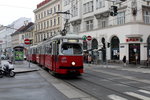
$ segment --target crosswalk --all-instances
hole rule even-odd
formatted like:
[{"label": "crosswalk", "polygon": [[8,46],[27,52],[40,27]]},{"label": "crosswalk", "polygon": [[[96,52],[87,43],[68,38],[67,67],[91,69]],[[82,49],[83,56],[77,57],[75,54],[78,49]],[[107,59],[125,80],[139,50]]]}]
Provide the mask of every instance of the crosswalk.
[{"label": "crosswalk", "polygon": [[[138,90],[135,92],[122,92],[125,94],[132,97],[137,98],[137,100],[139,99],[140,100],[150,100],[150,91],[144,90]],[[115,94],[110,94],[112,95],[108,95],[108,98],[111,100],[129,100],[129,99]]]}]

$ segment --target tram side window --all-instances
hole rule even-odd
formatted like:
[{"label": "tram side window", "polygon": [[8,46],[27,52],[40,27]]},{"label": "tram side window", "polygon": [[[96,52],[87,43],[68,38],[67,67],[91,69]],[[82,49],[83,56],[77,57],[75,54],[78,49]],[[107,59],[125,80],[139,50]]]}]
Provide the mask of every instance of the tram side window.
[{"label": "tram side window", "polygon": [[48,54],[51,54],[52,52],[52,44],[51,43],[47,46],[47,50]]},{"label": "tram side window", "polygon": [[47,45],[43,46],[45,47],[45,53],[48,54],[48,46]]},{"label": "tram side window", "polygon": [[78,44],[72,44],[66,43],[62,45],[62,50],[61,50],[63,54],[69,55],[76,54],[82,54],[82,50],[80,45]]}]

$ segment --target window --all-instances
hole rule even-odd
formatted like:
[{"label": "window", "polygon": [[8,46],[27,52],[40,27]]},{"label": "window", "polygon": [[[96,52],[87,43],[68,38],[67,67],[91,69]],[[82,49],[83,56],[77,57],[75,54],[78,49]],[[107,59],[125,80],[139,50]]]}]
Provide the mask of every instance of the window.
[{"label": "window", "polygon": [[43,12],[41,12],[41,18],[43,18]]},{"label": "window", "polygon": [[84,9],[84,13],[94,12],[93,11],[93,1],[89,1],[91,2],[88,2],[83,5]]},{"label": "window", "polygon": [[98,26],[99,28],[103,28],[108,26],[108,18],[103,18],[105,19],[98,19]]},{"label": "window", "polygon": [[144,11],[144,16],[143,14],[144,18],[144,23],[146,24],[150,24],[150,11]]},{"label": "window", "polygon": [[81,54],[82,54],[82,50],[80,45],[78,44],[64,43],[62,46],[61,51],[63,54],[68,55]]},{"label": "window", "polygon": [[51,21],[50,25],[52,28],[53,23],[52,22],[52,18],[51,20],[50,23]]},{"label": "window", "polygon": [[73,32],[80,32],[80,24],[76,25],[74,25],[73,28]]},{"label": "window", "polygon": [[47,27],[49,27],[49,19],[47,22]]},{"label": "window", "polygon": [[49,33],[47,33],[47,38],[49,38]]},{"label": "window", "polygon": [[54,7],[54,14],[56,11],[56,7]]},{"label": "window", "polygon": [[44,21],[43,23],[43,27],[45,30],[46,26],[46,21]]},{"label": "window", "polygon": [[43,34],[41,34],[41,42],[43,39]]},{"label": "window", "polygon": [[48,46],[47,44],[47,53],[50,54],[52,53],[52,44],[51,42]]},{"label": "window", "polygon": [[72,16],[74,17],[78,15],[78,8],[77,4],[75,5],[73,5],[72,8]]},{"label": "window", "polygon": [[96,9],[99,9],[105,7],[105,0],[96,0]]},{"label": "window", "polygon": [[125,12],[119,12],[117,15],[117,25],[120,25],[125,23]]},{"label": "window", "polygon": [[60,23],[60,17],[58,17],[58,26]]},{"label": "window", "polygon": [[56,19],[54,19],[54,26],[56,26]]},{"label": "window", "polygon": [[24,39],[24,35],[22,35],[22,39]]},{"label": "window", "polygon": [[44,17],[48,16],[46,15],[46,11],[44,11]]},{"label": "window", "polygon": [[78,14],[78,1],[77,0],[73,0],[71,4],[71,12],[73,17],[77,16]]},{"label": "window", "polygon": [[93,30],[93,20],[88,20],[90,21],[86,21],[86,30],[88,30],[86,31]]},{"label": "window", "polygon": [[60,11],[60,5],[58,3],[58,11]]},{"label": "window", "polygon": [[70,0],[64,0],[64,6],[66,6],[70,4]]}]

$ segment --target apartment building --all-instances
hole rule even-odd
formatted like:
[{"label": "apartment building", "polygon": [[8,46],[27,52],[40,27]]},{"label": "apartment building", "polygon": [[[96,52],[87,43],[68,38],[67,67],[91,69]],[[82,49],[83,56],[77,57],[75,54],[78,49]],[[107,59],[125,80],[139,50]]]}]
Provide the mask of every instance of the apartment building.
[{"label": "apartment building", "polygon": [[61,0],[46,0],[37,5],[37,7],[34,11],[35,17],[35,38],[34,43],[37,44],[48,38],[56,35],[59,34],[59,33],[61,29],[61,15],[55,13],[61,11]]},{"label": "apartment building", "polygon": [[27,39],[33,39],[33,33],[34,35],[33,31],[34,27],[34,23],[30,22],[26,23],[26,24],[22,26],[17,30],[13,33],[11,34],[12,42],[12,48],[16,47],[17,46],[21,46],[26,47],[28,46],[24,44],[24,40]]},{"label": "apartment building", "polygon": [[[106,61],[106,59],[110,61],[121,61],[124,55],[125,57],[126,55],[128,63],[133,64],[141,64],[145,62],[150,55],[150,1],[148,0],[63,0],[62,3],[62,7],[63,11],[67,11],[69,10],[72,16],[71,15],[70,22],[70,27],[72,31],[76,32],[81,36],[91,36],[92,40],[84,42],[84,49],[93,55],[97,56],[99,60]],[[111,16],[110,14],[112,5],[117,6],[118,10],[117,12],[118,12],[116,16]],[[110,45],[110,47],[107,46]]]}]

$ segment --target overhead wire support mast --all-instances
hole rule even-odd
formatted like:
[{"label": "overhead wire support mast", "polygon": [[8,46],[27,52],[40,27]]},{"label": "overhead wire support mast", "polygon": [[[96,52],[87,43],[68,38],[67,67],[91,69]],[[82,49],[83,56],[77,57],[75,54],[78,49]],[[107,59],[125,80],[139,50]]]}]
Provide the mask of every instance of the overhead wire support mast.
[{"label": "overhead wire support mast", "polygon": [[[67,28],[69,27],[68,24],[69,24],[68,21],[70,19],[66,19],[66,21],[64,25],[64,29],[59,33],[63,36],[65,36],[67,33]],[[56,12],[56,14],[67,14],[65,15],[69,14],[67,15],[73,15],[71,13],[65,12]]]}]

